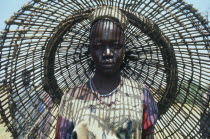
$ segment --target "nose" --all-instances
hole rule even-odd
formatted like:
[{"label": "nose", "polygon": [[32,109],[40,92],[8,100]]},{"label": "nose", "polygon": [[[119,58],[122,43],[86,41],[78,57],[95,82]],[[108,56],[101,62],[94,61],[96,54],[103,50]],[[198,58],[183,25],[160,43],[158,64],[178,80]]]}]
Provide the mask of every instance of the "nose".
[{"label": "nose", "polygon": [[107,55],[110,55],[111,54],[110,49],[111,48],[108,48],[105,50]]},{"label": "nose", "polygon": [[103,56],[106,57],[112,57],[113,56],[113,52],[108,45],[106,48],[105,46],[105,49],[103,53]]}]

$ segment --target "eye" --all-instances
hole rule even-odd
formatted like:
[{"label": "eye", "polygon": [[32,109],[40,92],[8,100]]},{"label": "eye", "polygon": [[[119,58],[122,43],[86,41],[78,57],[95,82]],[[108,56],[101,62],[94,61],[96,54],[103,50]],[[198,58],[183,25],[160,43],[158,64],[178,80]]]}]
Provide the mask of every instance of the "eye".
[{"label": "eye", "polygon": [[114,44],[114,48],[116,49],[120,49],[121,47],[121,45],[119,44]]},{"label": "eye", "polygon": [[94,48],[98,49],[102,48],[102,45],[94,45]]}]

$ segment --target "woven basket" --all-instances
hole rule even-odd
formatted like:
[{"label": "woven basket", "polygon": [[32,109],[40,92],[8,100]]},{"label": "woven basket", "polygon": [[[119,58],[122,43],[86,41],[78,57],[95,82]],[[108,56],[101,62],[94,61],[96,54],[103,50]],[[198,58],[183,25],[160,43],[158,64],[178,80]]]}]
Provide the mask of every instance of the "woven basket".
[{"label": "woven basket", "polygon": [[159,112],[159,118],[155,130],[155,138],[180,138],[193,137],[197,138],[206,137],[210,134],[210,129],[209,112],[210,99],[209,95],[210,77],[210,29],[207,22],[194,7],[181,0],[83,0],[34,0],[25,5],[6,22],[6,26],[4,30],[1,34],[0,57],[0,102],[1,118],[8,128],[14,138],[54,138],[55,134],[55,126],[58,112],[58,108],[62,95],[69,88],[83,84],[93,76],[94,68],[91,67],[91,62],[88,50],[89,46],[89,38],[90,24],[88,17],[95,8],[106,5],[118,7],[128,18],[129,23],[125,32],[126,36],[126,51],[122,76],[126,78],[132,79],[140,83],[145,83],[150,89],[154,97],[158,104]]}]

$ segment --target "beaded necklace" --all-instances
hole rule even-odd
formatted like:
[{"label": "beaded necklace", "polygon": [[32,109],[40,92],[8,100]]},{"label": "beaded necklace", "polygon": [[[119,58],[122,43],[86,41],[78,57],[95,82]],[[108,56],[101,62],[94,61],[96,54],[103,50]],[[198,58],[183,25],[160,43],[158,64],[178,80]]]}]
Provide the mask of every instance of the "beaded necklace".
[{"label": "beaded necklace", "polygon": [[[119,94],[120,86],[121,88],[121,84],[120,82],[119,86],[112,91],[106,94],[102,95],[101,95],[98,93],[96,88],[92,79],[91,79],[89,83],[90,83],[90,88],[93,95],[96,96],[100,103],[105,105],[109,107],[113,104],[116,104],[117,100],[118,102],[118,98],[117,95]],[[110,102],[111,103],[107,103],[102,100],[103,97],[114,97],[110,95],[112,95],[115,94],[115,100]]]}]

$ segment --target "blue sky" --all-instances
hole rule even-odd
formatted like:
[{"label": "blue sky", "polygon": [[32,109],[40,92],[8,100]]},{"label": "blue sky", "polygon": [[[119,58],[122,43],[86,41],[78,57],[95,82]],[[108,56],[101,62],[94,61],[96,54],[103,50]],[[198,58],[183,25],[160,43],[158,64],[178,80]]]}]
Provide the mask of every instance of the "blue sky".
[{"label": "blue sky", "polygon": [[14,12],[16,12],[26,3],[30,1],[31,0],[0,0],[1,1],[0,6],[0,31],[1,31],[5,28],[6,24],[5,25],[4,21],[9,19],[10,17],[11,16],[12,16]]},{"label": "blue sky", "polygon": [[[5,25],[4,21],[8,19],[9,19],[10,16],[14,14],[13,13],[18,11],[24,4],[30,1],[31,0],[1,0],[0,9],[0,31],[2,31],[5,27]],[[204,12],[208,11],[209,13],[209,21],[210,19],[210,0],[186,0],[187,3],[193,4],[193,6],[199,10],[200,13],[201,11],[202,15],[203,15],[207,14]]]}]

